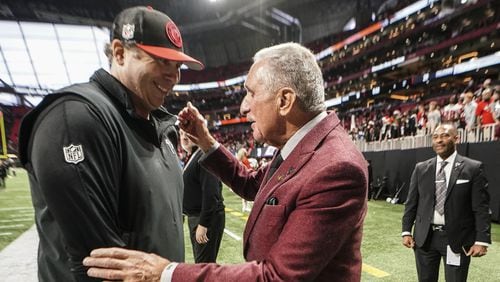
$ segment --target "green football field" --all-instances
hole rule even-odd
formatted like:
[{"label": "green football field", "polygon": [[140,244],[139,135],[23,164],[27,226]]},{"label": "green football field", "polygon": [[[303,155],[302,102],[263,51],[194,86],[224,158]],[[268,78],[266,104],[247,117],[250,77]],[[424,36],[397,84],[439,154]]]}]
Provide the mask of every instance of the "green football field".
[{"label": "green football field", "polygon": [[[412,251],[402,246],[400,235],[400,221],[403,210],[403,205],[392,205],[383,201],[370,201],[368,205],[369,209],[365,222],[362,250],[363,256],[363,266],[362,281],[417,281],[414,260]],[[0,250],[33,225],[33,212],[26,172],[18,168],[16,176],[7,178],[7,188],[0,188]],[[218,263],[240,263],[244,261],[242,254],[242,236],[244,227],[248,214],[241,212],[241,200],[229,190],[225,188],[224,193],[226,209],[226,229],[219,254]],[[488,255],[481,258],[472,258],[469,274],[469,281],[500,281],[500,225],[493,223],[492,228],[492,234],[493,244],[489,247]],[[192,253],[188,236],[186,236],[186,261],[193,262]],[[444,282],[444,276],[439,280]],[[187,227],[184,234],[187,235]]]}]

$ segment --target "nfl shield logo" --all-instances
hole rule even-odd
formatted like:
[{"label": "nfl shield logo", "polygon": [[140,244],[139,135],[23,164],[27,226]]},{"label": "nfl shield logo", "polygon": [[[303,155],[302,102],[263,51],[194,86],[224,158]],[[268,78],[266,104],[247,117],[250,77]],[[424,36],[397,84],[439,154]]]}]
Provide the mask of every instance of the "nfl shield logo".
[{"label": "nfl shield logo", "polygon": [[77,145],[69,144],[71,145],[67,147],[63,147],[64,154],[65,160],[66,162],[76,164],[84,160],[84,155],[83,150],[81,145]]},{"label": "nfl shield logo", "polygon": [[122,30],[122,38],[128,40],[133,38],[134,36],[135,25],[131,24],[124,24]]}]

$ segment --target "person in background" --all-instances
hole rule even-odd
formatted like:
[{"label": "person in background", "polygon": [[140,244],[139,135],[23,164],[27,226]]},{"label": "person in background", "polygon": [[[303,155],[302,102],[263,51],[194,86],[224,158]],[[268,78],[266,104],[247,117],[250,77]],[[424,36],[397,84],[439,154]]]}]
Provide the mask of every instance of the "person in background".
[{"label": "person in background", "polygon": [[489,211],[489,194],[487,189],[488,185],[484,172],[483,163],[459,155],[456,151],[456,143],[458,139],[457,131],[453,124],[442,124],[436,128],[432,136],[432,145],[437,156],[417,164],[412,174],[409,191],[402,220],[402,242],[404,246],[414,249],[417,272],[419,281],[438,281],[439,275],[440,261],[443,259],[446,281],[467,281],[468,270],[471,257],[480,257],[486,255],[488,247],[491,242],[491,221]]},{"label": "person in background", "polygon": [[477,104],[474,100],[474,94],[471,92],[466,92],[464,98],[463,115],[465,123],[465,128],[467,132],[468,132],[472,131],[475,127],[476,121],[476,112]]},{"label": "person in background", "polygon": [[180,130],[180,143],[182,147],[186,152],[188,157],[183,171],[184,187],[183,212],[188,218],[188,223],[194,259],[196,263],[209,262],[216,262],[217,257],[223,235],[225,224],[225,214],[222,193],[222,184],[216,177],[206,170],[199,164],[199,160],[203,153],[186,135],[184,131]]},{"label": "person in background", "polygon": [[493,116],[495,120],[496,125],[495,130],[495,140],[499,140],[500,138],[500,92],[497,86],[497,89],[495,89],[491,99],[491,103],[493,110]]},{"label": "person in background", "polygon": [[367,191],[368,181],[367,162],[344,130],[336,114],[326,112],[323,76],[312,51],[296,43],[284,43],[260,50],[255,56],[245,83],[247,93],[239,111],[250,120],[255,140],[278,148],[271,164],[256,171],[249,170],[211,136],[202,115],[190,104],[179,113],[180,126],[204,153],[200,163],[241,196],[255,201],[246,225],[243,239],[245,263],[234,265],[176,263],[153,254],[117,248],[106,248],[94,250],[84,261],[90,276],[113,280],[143,279],[140,281],[313,281],[360,281],[362,262],[360,253],[363,223],[367,207]]},{"label": "person in background", "polygon": [[2,161],[0,159],[0,187],[6,188],[6,180],[8,173],[7,174],[8,169],[8,165],[6,160]]},{"label": "person in background", "polygon": [[[237,153],[236,156],[237,159],[248,169],[253,169],[248,159],[248,153],[246,149],[244,148],[240,148]],[[252,201],[250,201],[244,198],[242,198],[242,212],[250,212],[252,207]]]},{"label": "person in background", "polygon": [[491,102],[492,92],[491,88],[486,88],[482,93],[482,101],[479,102],[476,109],[476,118],[478,126],[483,126],[483,127],[487,125],[494,124],[495,123],[495,119],[493,113],[493,106]]},{"label": "person in background", "polygon": [[180,68],[183,63],[194,69],[202,69],[203,65],[198,61],[184,54],[182,38],[176,24],[164,13],[145,7],[131,7],[120,12],[114,20],[110,43],[107,47],[106,53],[110,60],[110,73],[102,69],[96,71],[87,83],[73,85],[46,96],[42,102],[23,119],[20,131],[20,152],[21,162],[28,171],[35,214],[35,221],[40,239],[38,254],[38,281],[97,281],[87,276],[82,260],[93,248],[117,246],[157,253],[184,262],[184,241],[182,213],[183,179],[175,148],[178,139],[174,124],[177,119],[162,106],[166,97],[180,79]]},{"label": "person in background", "polygon": [[442,113],[442,122],[445,123],[453,123],[456,128],[458,128],[460,124],[460,116],[463,110],[461,104],[457,102],[457,99],[455,95],[451,95],[449,99],[449,103],[443,108]]},{"label": "person in background", "polygon": [[429,107],[427,115],[427,131],[430,135],[441,122],[441,113],[438,106],[436,101],[432,101],[429,103]]},{"label": "person in background", "polygon": [[425,106],[423,103],[419,103],[421,104],[418,104],[417,118],[417,135],[425,135],[426,131],[427,116],[425,110]]}]

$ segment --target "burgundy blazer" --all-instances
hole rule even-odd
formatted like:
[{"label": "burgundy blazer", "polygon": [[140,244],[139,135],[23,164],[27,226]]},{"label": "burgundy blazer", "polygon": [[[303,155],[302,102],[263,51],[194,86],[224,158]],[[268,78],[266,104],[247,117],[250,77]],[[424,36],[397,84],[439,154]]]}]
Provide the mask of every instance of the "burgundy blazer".
[{"label": "burgundy blazer", "polygon": [[[268,168],[264,167],[257,171],[249,171],[227,150],[221,146],[201,163],[243,198],[255,201],[244,232],[244,256],[247,262],[235,265],[201,264],[179,264],[173,274],[172,281],[360,281],[362,264],[360,252],[363,222],[367,207],[367,163],[343,129],[336,115],[332,112],[308,133],[276,171],[268,182],[264,183]],[[275,205],[267,204],[272,197],[277,199]]]}]

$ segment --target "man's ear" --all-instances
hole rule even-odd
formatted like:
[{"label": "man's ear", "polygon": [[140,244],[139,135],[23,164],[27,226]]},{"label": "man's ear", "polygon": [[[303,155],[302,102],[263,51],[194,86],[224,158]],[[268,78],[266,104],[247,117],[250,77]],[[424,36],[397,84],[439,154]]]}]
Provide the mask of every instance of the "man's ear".
[{"label": "man's ear", "polygon": [[125,49],[122,42],[120,40],[116,39],[115,39],[111,42],[110,46],[113,56],[113,60],[119,65],[123,65],[124,63],[124,57]]},{"label": "man's ear", "polygon": [[277,94],[277,99],[276,101],[279,113],[283,116],[287,115],[292,109],[295,106],[297,99],[295,91],[291,88],[287,87],[284,87],[279,90]]}]

